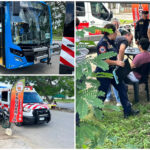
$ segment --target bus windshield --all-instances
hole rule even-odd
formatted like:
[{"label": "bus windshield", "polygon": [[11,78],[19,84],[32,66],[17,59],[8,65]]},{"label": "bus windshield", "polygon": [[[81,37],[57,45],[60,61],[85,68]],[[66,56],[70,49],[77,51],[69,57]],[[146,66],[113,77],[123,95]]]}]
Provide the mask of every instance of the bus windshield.
[{"label": "bus windshield", "polygon": [[11,25],[12,39],[15,45],[16,44],[35,44],[39,45],[42,44],[46,44],[50,43],[50,28],[49,11],[48,6],[42,3],[38,2],[25,2],[20,1],[20,8],[19,15],[17,16],[13,15],[13,5],[11,2],[10,7],[10,19]]},{"label": "bus windshield", "polygon": [[36,92],[24,92],[24,96],[23,103],[43,103],[43,101],[40,97]]}]

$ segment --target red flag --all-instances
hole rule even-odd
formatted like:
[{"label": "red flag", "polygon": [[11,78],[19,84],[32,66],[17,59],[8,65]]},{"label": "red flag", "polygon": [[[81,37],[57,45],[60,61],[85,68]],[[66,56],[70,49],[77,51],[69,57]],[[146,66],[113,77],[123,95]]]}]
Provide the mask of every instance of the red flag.
[{"label": "red flag", "polygon": [[149,11],[149,7],[148,4],[132,4],[132,11],[133,15],[134,27],[136,26],[136,22],[140,19],[142,18],[142,11],[144,10],[145,11]]},{"label": "red flag", "polygon": [[14,85],[12,88],[11,92],[11,96],[10,111],[10,119],[9,121],[14,123],[17,122],[23,122],[23,98],[25,83],[25,79],[20,79],[22,80],[18,80]]}]

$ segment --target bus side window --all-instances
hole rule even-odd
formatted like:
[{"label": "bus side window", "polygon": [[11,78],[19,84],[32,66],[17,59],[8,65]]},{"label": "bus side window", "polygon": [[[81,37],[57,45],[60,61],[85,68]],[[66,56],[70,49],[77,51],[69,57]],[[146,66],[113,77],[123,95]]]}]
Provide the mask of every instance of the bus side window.
[{"label": "bus side window", "polygon": [[79,16],[85,16],[85,7],[84,2],[76,2],[76,15]]},{"label": "bus side window", "polygon": [[8,91],[3,91],[2,94],[2,101],[4,102],[8,102]]}]

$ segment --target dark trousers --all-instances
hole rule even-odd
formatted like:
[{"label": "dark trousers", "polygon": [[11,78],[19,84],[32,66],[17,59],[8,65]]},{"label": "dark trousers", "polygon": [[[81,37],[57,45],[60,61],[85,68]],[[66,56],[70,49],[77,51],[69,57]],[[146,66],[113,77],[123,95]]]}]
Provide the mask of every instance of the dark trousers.
[{"label": "dark trousers", "polygon": [[98,89],[100,91],[101,91],[105,92],[105,96],[101,97],[98,97],[103,101],[105,101],[106,95],[110,85],[111,84],[117,89],[120,99],[124,112],[124,114],[129,114],[131,110],[131,105],[128,99],[127,93],[127,89],[124,83],[122,83],[116,84],[115,80],[114,79],[104,78],[97,78],[97,79],[100,83],[100,85]]}]

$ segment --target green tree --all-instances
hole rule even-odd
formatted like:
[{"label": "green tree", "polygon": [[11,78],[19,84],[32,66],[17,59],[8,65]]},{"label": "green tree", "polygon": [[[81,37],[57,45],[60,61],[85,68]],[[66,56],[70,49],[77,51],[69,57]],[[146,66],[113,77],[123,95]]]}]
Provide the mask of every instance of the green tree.
[{"label": "green tree", "polygon": [[53,34],[57,36],[62,36],[63,32],[64,23],[65,17],[65,2],[58,1],[54,2],[52,1],[50,2],[46,2],[50,7],[51,8],[51,12],[53,27]]},{"label": "green tree", "polygon": [[[80,123],[78,117],[77,118],[76,139],[76,147],[79,148],[101,148],[103,145],[107,136],[107,130],[101,123],[101,122],[103,118],[103,114],[102,110],[103,108],[112,109],[118,111],[120,110],[115,106],[107,105],[103,104],[102,100],[99,99],[98,96],[103,96],[105,93],[101,91],[98,92],[98,86],[101,84],[97,81],[96,77],[103,78],[113,78],[113,74],[104,72],[96,73],[92,72],[92,64],[93,64],[103,69],[104,71],[109,69],[108,65],[104,60],[117,55],[113,52],[108,52],[106,53],[101,54],[95,58],[89,57],[81,61],[77,64],[76,73],[76,110],[79,115],[80,119]],[[96,28],[97,29],[101,31],[105,31],[111,33],[112,31],[107,29],[108,31],[104,28],[100,28],[96,27],[92,26],[94,27],[84,28],[83,30],[79,31],[76,32],[77,37],[83,38],[85,33],[88,32],[95,33]],[[87,48],[89,44],[90,45],[94,45],[94,41],[78,41],[77,43],[76,41],[77,52],[78,50],[77,55],[81,56],[80,51],[83,48]],[[89,85],[88,87],[86,86]]]},{"label": "green tree", "polygon": [[47,101],[51,103],[53,100],[54,99],[50,99],[49,96],[55,96],[57,94],[62,94],[68,96],[74,96],[74,81],[73,77],[67,77],[47,76],[21,76],[23,77],[17,76],[4,76],[0,78],[0,81],[3,82],[11,84],[14,84],[17,80],[21,78],[25,78],[26,80],[26,85],[34,85],[34,87],[39,94],[46,97]]}]

